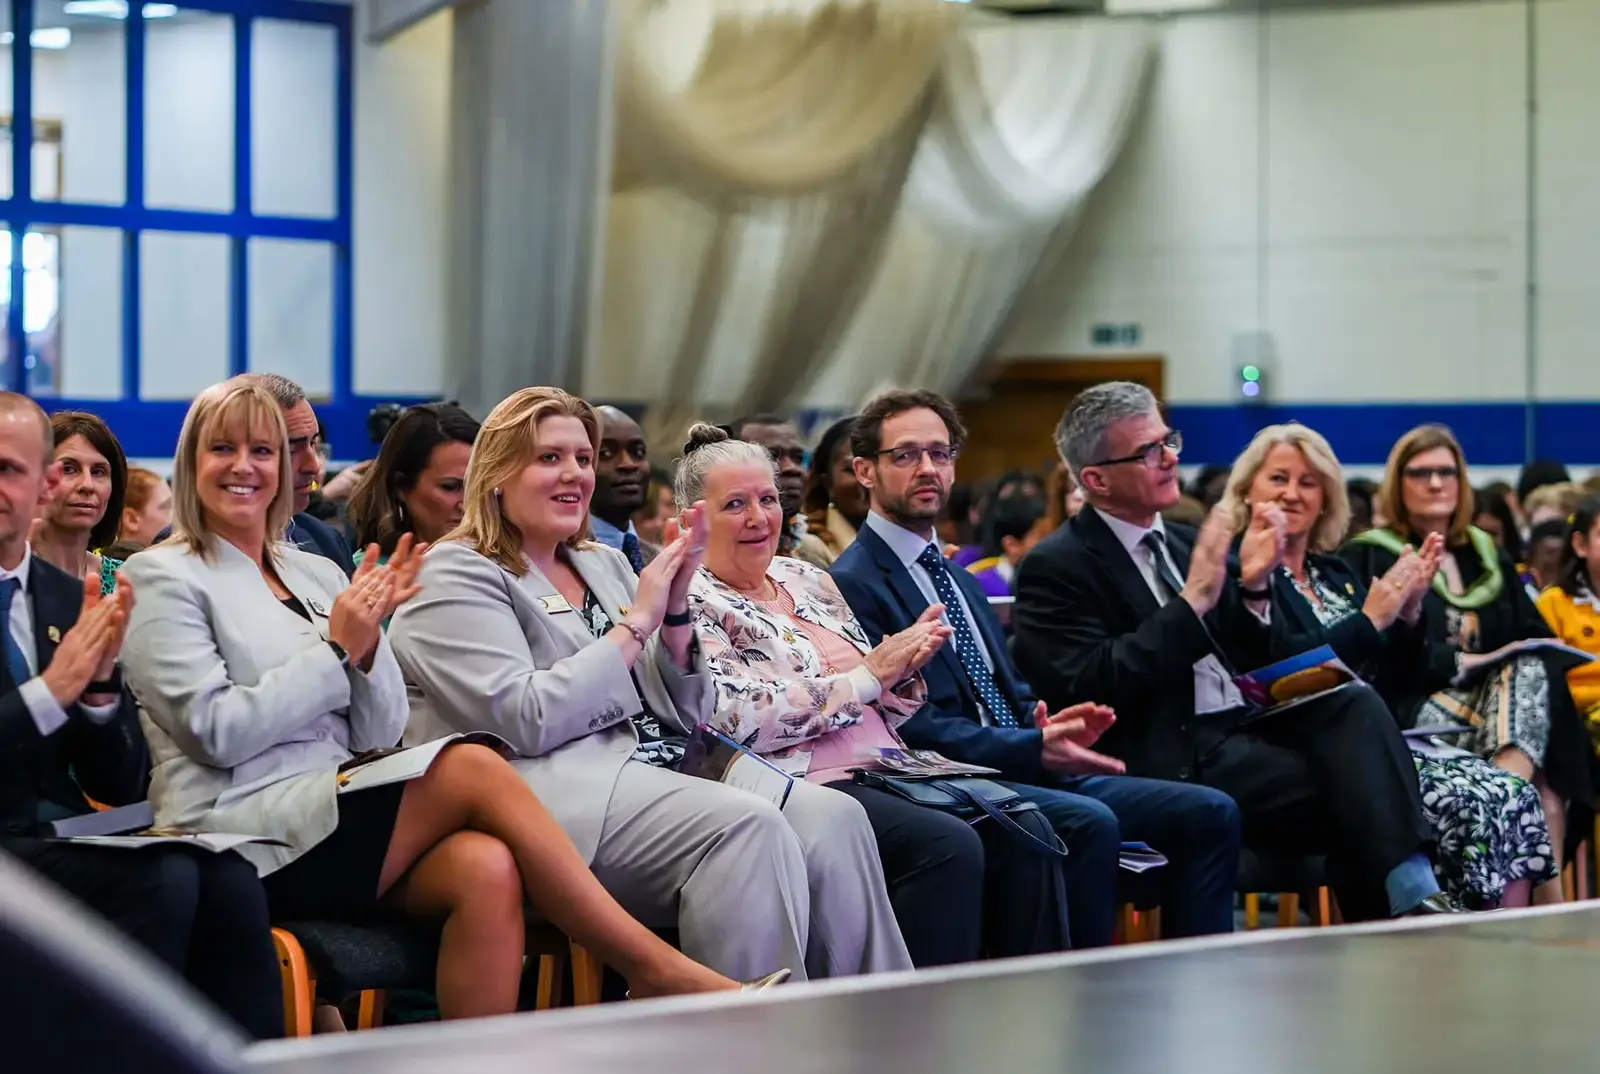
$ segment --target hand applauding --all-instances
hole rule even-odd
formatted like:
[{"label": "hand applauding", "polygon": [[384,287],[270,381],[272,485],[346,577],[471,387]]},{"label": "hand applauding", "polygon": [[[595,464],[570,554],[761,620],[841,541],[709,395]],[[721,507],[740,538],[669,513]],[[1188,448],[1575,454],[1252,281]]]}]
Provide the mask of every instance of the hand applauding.
[{"label": "hand applauding", "polygon": [[895,634],[886,636],[862,661],[885,690],[892,689],[921,670],[947,641],[953,631],[940,620],[944,610],[942,603],[929,606],[910,627]]}]

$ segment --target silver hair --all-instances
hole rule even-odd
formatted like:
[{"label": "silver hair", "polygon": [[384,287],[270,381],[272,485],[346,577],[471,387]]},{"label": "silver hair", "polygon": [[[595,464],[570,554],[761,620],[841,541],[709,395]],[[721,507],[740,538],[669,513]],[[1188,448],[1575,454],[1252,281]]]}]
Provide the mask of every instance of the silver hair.
[{"label": "silver hair", "polygon": [[676,507],[681,511],[704,499],[707,474],[716,467],[732,464],[755,464],[768,466],[776,477],[776,463],[766,448],[751,442],[733,439],[721,427],[701,422],[690,428],[684,456],[677,469],[674,481],[674,499]]},{"label": "silver hair", "polygon": [[254,373],[247,376],[269,393],[282,410],[289,411],[307,398],[303,388],[295,382],[281,375],[273,373]]},{"label": "silver hair", "polygon": [[1146,387],[1132,382],[1114,381],[1096,385],[1080,393],[1066,410],[1056,428],[1054,438],[1059,455],[1075,476],[1084,468],[1105,459],[1107,430],[1117,422],[1159,411],[1158,401]]}]

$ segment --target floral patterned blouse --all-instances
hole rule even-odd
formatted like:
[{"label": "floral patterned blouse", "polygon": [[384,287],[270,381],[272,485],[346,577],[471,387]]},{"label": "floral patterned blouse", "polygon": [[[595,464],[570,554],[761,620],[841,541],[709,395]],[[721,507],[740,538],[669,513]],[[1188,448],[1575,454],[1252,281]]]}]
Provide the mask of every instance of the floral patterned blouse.
[{"label": "floral patterned blouse", "polygon": [[[919,675],[880,695],[877,681],[864,666],[831,675],[829,666],[802,629],[780,612],[777,605],[751,600],[701,567],[690,587],[689,606],[702,655],[715,682],[715,705],[710,724],[742,745],[795,773],[808,768],[814,740],[837,730],[859,724],[868,705],[874,705],[890,728],[905,722],[922,706],[927,692]],[[768,568],[766,577],[786,591],[794,607],[794,617],[845,639],[864,655],[872,649],[844,598],[826,572],[794,558],[776,557]]]}]

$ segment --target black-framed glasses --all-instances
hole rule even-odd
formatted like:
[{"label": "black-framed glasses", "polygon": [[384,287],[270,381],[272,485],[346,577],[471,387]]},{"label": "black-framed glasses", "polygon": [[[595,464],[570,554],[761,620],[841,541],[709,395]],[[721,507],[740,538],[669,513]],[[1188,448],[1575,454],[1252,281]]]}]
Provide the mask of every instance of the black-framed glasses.
[{"label": "black-framed glasses", "polygon": [[1425,483],[1435,478],[1439,479],[1442,484],[1459,478],[1459,468],[1452,465],[1434,467],[1420,466],[1408,466],[1404,468],[1403,473],[1406,479],[1421,483]]},{"label": "black-framed glasses", "polygon": [[909,469],[917,466],[925,454],[934,466],[947,466],[954,462],[958,455],[958,450],[949,445],[908,445],[876,452],[878,457],[888,457],[892,465],[898,469]]},{"label": "black-framed glasses", "polygon": [[1089,465],[1100,467],[1135,462],[1139,462],[1149,469],[1159,468],[1164,460],[1164,452],[1169,451],[1175,456],[1180,456],[1183,445],[1183,438],[1180,430],[1172,429],[1162,439],[1140,446],[1135,452],[1127,456],[1103,460]]}]

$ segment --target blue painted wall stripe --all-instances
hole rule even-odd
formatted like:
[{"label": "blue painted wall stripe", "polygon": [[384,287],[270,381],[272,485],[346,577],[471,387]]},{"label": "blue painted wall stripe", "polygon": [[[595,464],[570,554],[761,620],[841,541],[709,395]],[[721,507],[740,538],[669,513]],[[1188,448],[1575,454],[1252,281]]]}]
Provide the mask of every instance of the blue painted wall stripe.
[{"label": "blue painted wall stripe", "polygon": [[[1185,464],[1230,463],[1256,432],[1268,424],[1295,421],[1311,426],[1328,438],[1343,463],[1354,465],[1382,464],[1395,441],[1412,427],[1429,422],[1448,424],[1461,442],[1470,464],[1505,466],[1519,465],[1525,461],[1523,401],[1473,403],[1441,402],[1230,405],[1173,404],[1168,407],[1168,422],[1185,433]],[[1600,464],[1600,402],[1576,400],[1535,403],[1535,455],[1577,465]]]}]

